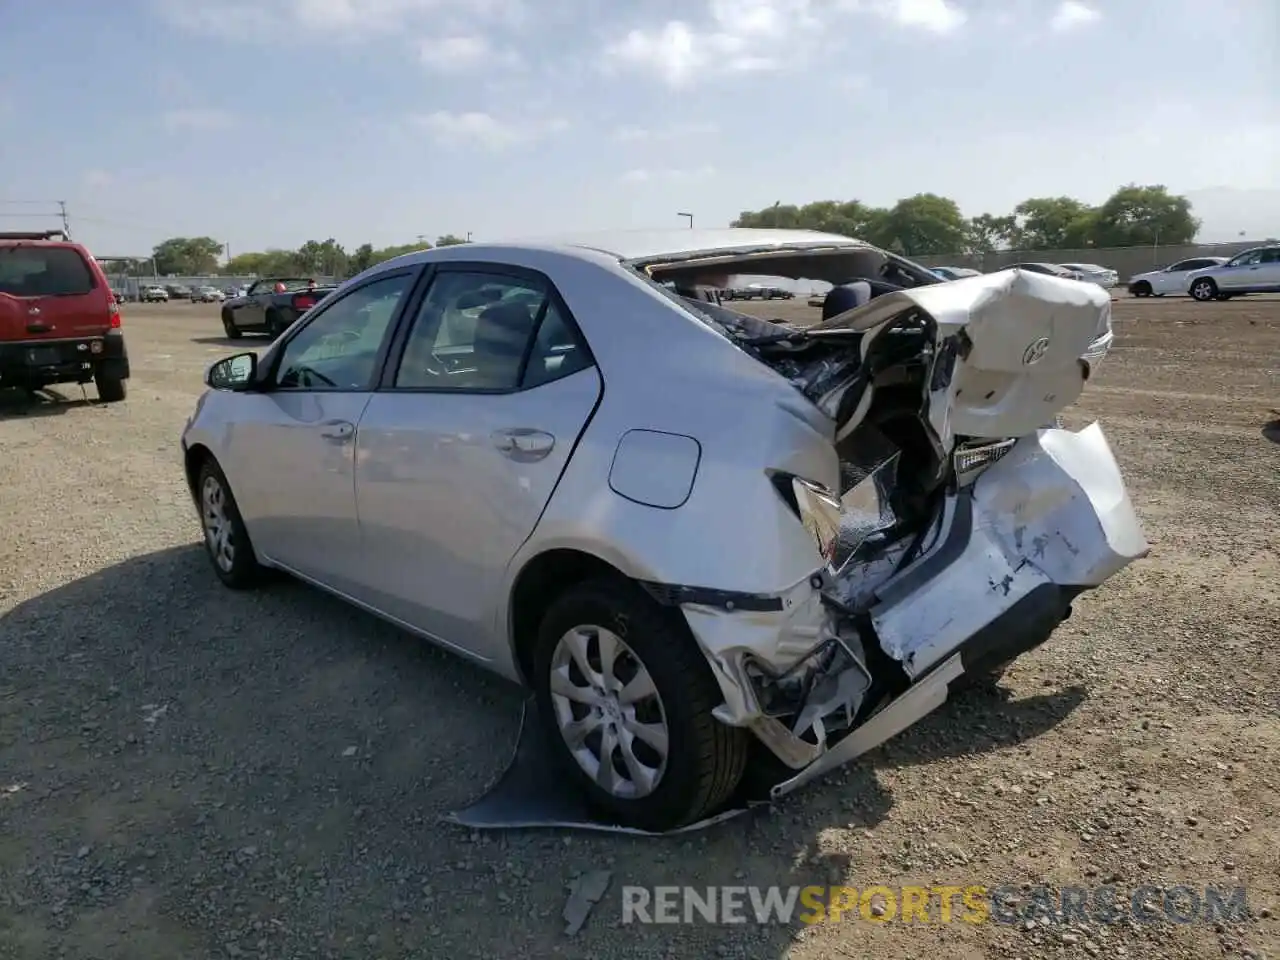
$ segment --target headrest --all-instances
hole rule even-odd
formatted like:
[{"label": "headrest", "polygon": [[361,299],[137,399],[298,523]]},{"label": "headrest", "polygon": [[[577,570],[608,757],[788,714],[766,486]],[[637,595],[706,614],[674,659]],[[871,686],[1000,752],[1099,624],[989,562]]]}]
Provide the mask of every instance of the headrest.
[{"label": "headrest", "polygon": [[828,293],[824,299],[822,310],[822,317],[824,321],[869,302],[872,297],[871,285],[865,281],[854,281],[847,284],[833,287]]},{"label": "headrest", "polygon": [[517,303],[500,303],[485,309],[476,320],[474,347],[477,355],[484,353],[491,356],[496,354],[521,357],[532,333],[533,317],[527,307]]}]

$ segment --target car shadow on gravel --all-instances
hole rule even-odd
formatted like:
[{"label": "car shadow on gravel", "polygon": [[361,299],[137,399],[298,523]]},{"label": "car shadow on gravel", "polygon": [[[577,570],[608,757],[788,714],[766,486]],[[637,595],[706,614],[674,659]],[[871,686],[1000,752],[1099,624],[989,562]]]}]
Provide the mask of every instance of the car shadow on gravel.
[{"label": "car shadow on gravel", "polygon": [[1280,444],[1280,417],[1265,424],[1261,430],[1263,437],[1274,443]]},{"label": "car shadow on gravel", "polygon": [[[893,779],[903,767],[1015,746],[1052,728],[1084,698],[1078,688],[1015,700],[1000,692],[961,695],[883,748],[774,806],[693,836],[658,839],[531,830],[479,835],[438,822],[441,815],[465,806],[500,775],[514,746],[524,695],[517,687],[314,589],[287,579],[255,592],[229,592],[216,580],[200,545],[190,544],[136,557],[20,603],[0,618],[0,765],[17,790],[0,798],[7,824],[0,846],[0,879],[33,957],[58,954],[117,957],[159,935],[195,954],[266,941],[273,956],[301,955],[319,943],[345,957],[357,942],[363,955],[407,956],[427,941],[437,953],[497,957],[519,936],[531,955],[600,956],[642,955],[784,957],[799,933],[796,924],[620,927],[623,885],[821,885],[877,882],[867,868],[821,841],[828,831],[872,831],[891,814]],[[599,867],[613,872],[613,886],[577,938],[565,940],[559,917],[571,877]]]},{"label": "car shadow on gravel", "polygon": [[79,396],[68,395],[46,388],[32,395],[17,389],[0,389],[0,421],[36,417],[63,415],[74,410],[97,405],[97,399],[91,395]]}]

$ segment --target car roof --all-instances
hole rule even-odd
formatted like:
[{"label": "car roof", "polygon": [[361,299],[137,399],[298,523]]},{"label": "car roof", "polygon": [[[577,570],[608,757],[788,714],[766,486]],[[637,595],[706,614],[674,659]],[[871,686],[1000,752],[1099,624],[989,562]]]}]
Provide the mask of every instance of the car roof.
[{"label": "car roof", "polygon": [[467,247],[497,254],[503,248],[535,249],[555,251],[590,259],[592,254],[604,254],[618,261],[631,262],[766,250],[801,250],[815,248],[845,247],[851,249],[876,249],[865,242],[839,235],[805,230],[782,230],[741,228],[673,229],[622,230],[561,234],[437,248],[411,253],[395,260],[400,263],[459,257],[465,258]]}]

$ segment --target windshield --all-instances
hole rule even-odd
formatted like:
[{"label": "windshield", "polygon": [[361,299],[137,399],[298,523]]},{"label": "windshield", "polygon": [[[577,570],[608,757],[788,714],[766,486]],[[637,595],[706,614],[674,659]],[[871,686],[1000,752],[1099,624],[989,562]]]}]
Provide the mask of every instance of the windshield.
[{"label": "windshield", "polygon": [[71,296],[88,294],[95,288],[94,278],[83,258],[76,250],[64,247],[15,246],[0,248],[0,293],[23,297],[46,296]]}]

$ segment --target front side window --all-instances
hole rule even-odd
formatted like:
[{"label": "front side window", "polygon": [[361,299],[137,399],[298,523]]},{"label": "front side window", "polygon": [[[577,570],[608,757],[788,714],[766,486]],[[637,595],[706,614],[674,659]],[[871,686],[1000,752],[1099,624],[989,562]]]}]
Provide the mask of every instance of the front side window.
[{"label": "front side window", "polygon": [[413,273],[403,273],[382,278],[358,288],[323,308],[285,345],[276,376],[276,388],[290,390],[366,390],[371,388],[380,348],[401,299],[407,294],[414,280]]},{"label": "front side window", "polygon": [[1254,250],[1246,251],[1231,260],[1227,265],[1232,267],[1245,266],[1256,264],[1260,262],[1264,251],[1256,249]]}]

